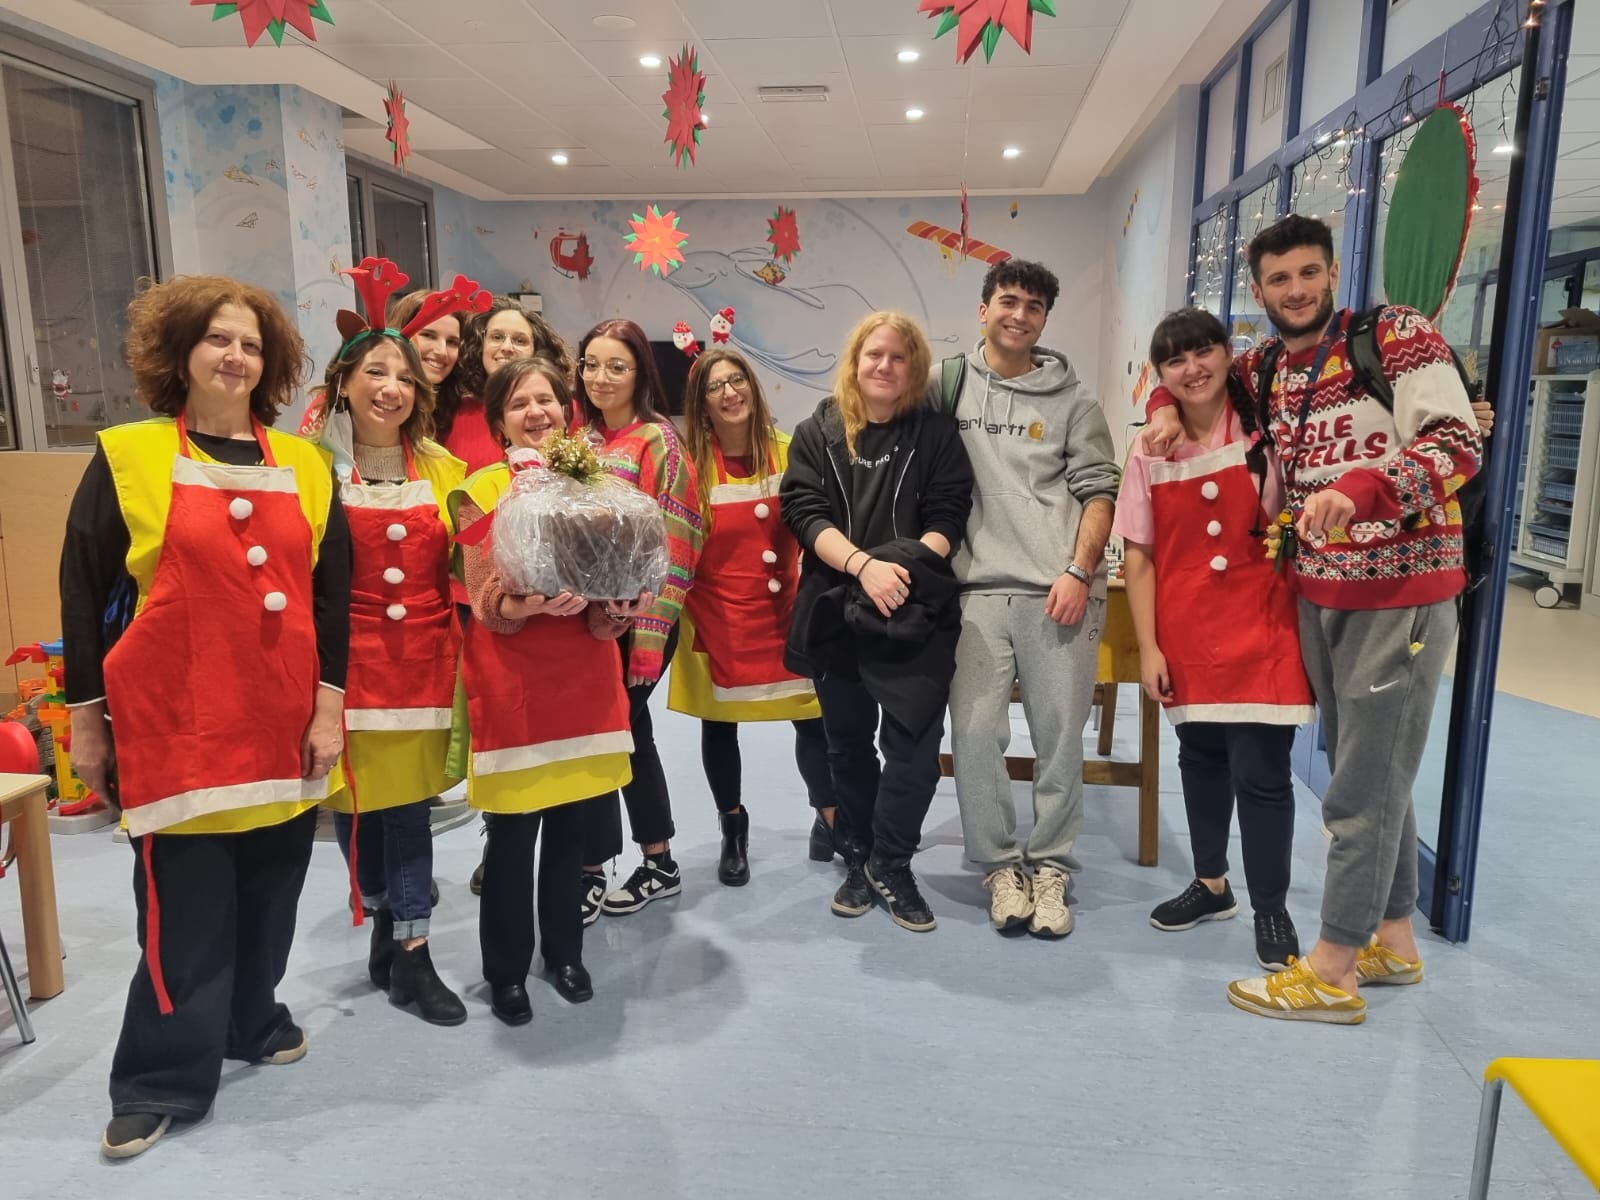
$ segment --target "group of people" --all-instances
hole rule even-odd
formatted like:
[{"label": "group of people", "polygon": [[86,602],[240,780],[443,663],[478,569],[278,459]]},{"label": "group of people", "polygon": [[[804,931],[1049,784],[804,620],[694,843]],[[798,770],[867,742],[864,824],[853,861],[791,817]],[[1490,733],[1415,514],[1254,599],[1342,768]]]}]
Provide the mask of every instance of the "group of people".
[{"label": "group of people", "polygon": [[[1146,683],[1177,725],[1196,880],[1150,916],[1165,931],[1236,914],[1225,849],[1236,796],[1262,977],[1232,984],[1229,1000],[1259,1014],[1355,1023],[1364,1011],[1357,983],[1414,983],[1422,972],[1409,920],[1417,883],[1410,792],[1462,585],[1457,487],[1475,471],[1482,442],[1446,345],[1417,313],[1386,309],[1381,327],[1386,404],[1353,387],[1327,226],[1291,216],[1251,244],[1254,289],[1283,338],[1265,386],[1257,351],[1230,362],[1226,330],[1199,309],[1164,318],[1150,348],[1162,385],[1124,477],[1102,411],[1063,355],[1039,345],[1060,285],[1043,265],[1009,259],[984,277],[976,348],[937,364],[917,324],[892,311],[869,314],[847,339],[832,394],[789,435],[779,430],[749,360],[720,347],[695,359],[676,426],[645,333],[631,320],[603,320],[570,351],[541,317],[458,276],[452,289],[396,296],[407,280],[382,259],[352,271],[366,312],[339,314],[340,344],[298,438],[270,427],[293,396],[304,343],[277,303],[259,288],[215,276],[155,283],[130,306],[127,358],[154,419],[105,431],[71,507],[60,579],[75,763],[89,785],[121,807],[132,841],[140,956],[113,1064],[104,1154],[129,1158],[211,1107],[224,1058],[284,1064],[304,1056],[307,1038],[279,1000],[319,803],[334,808],[358,923],[371,916],[370,981],[430,1023],[460,1024],[468,1010],[431,963],[429,799],[459,779],[486,822],[478,937],[493,1014],[512,1026],[532,1019],[527,983],[537,942],[555,990],[574,1003],[594,994],[582,957],[583,926],[680,892],[672,810],[648,703],[670,663],[669,707],[700,719],[705,777],[722,825],[718,880],[737,887],[751,878],[737,726],[748,721],[792,721],[797,765],[813,809],[810,857],[844,861],[831,912],[855,918],[880,905],[906,930],[936,928],[911,866],[936,786],[946,711],[968,859],[982,866],[994,928],[1060,939],[1073,929],[1067,892],[1083,817],[1082,746],[1106,612],[1105,542],[1120,532]],[[670,566],[657,587],[627,598],[521,594],[505,586],[493,557],[494,512],[513,487],[507,453],[585,433],[607,470],[658,504]],[[1285,906],[1293,816],[1288,739],[1320,704],[1334,777],[1324,808],[1333,840],[1320,940],[1304,958]],[[1021,839],[1005,760],[1015,686],[1037,753],[1031,830]],[[604,865],[621,853],[623,805],[642,861],[610,891]]]}]

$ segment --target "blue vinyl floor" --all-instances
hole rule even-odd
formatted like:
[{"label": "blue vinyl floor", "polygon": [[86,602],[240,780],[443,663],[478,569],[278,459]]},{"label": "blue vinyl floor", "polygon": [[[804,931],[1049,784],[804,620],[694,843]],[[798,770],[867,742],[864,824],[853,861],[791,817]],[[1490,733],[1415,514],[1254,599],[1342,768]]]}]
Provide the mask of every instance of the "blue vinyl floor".
[{"label": "blue vinyl floor", "polygon": [[[656,720],[677,811],[684,895],[590,929],[584,953],[598,996],[574,1008],[533,979],[534,1023],[513,1031],[491,1018],[478,967],[475,900],[465,887],[481,845],[474,824],[437,839],[434,958],[445,978],[468,995],[468,1024],[440,1030],[393,1008],[364,979],[366,932],[349,926],[337,849],[319,842],[301,904],[299,937],[281,995],[310,1036],[310,1055],[292,1067],[227,1067],[213,1115],[126,1164],[100,1161],[107,1072],[134,955],[130,850],[102,834],[54,839],[68,989],[32,1012],[40,1040],[24,1048],[0,1004],[0,1199],[228,1197],[991,1197],[1027,1193],[1089,1199],[1330,1196],[1375,1200],[1442,1200],[1465,1195],[1484,1065],[1499,1054],[1600,1057],[1597,777],[1600,773],[1600,722],[1513,698],[1499,698],[1473,940],[1457,948],[1426,937],[1427,983],[1369,994],[1368,1023],[1352,1029],[1265,1021],[1229,1008],[1225,982],[1255,971],[1249,917],[1173,935],[1151,929],[1147,911],[1190,879],[1172,733],[1164,727],[1161,866],[1136,866],[1134,794],[1091,788],[1072,899],[1078,928],[1064,943],[1003,939],[987,927],[981,876],[963,862],[953,788],[940,785],[916,866],[941,926],[928,936],[901,931],[880,911],[846,922],[827,910],[840,868],[806,861],[807,812],[786,724],[744,729],[753,882],[739,890],[715,883],[716,816],[700,775],[697,726],[670,713]],[[1505,1101],[1493,1198],[1543,1200],[1594,1195],[1514,1097]],[[1315,932],[1324,851],[1313,797],[1302,793],[1290,907],[1308,941]],[[24,966],[16,887],[0,881],[0,925],[20,971]],[[1116,741],[1125,755],[1135,724],[1127,695]]]}]

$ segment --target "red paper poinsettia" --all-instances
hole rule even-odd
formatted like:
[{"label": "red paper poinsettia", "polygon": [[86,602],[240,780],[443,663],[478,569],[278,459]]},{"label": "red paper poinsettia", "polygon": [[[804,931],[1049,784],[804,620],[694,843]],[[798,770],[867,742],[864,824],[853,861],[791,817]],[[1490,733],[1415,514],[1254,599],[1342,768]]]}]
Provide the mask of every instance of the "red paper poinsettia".
[{"label": "red paper poinsettia", "polygon": [[218,3],[214,0],[190,0],[191,6],[213,6],[212,21],[224,19],[237,13],[243,24],[247,45],[253,47],[264,31],[270,36],[280,48],[286,28],[292,26],[309,40],[316,41],[313,20],[334,23],[324,0],[238,0],[232,3]]},{"label": "red paper poinsettia", "polygon": [[650,271],[660,276],[667,275],[684,261],[681,248],[689,236],[678,228],[679,218],[675,211],[662,214],[657,205],[650,205],[644,215],[633,214],[629,224],[631,231],[625,238],[625,244],[634,252],[634,261],[641,271]]},{"label": "red paper poinsettia", "polygon": [[771,248],[774,261],[781,259],[789,263],[801,248],[795,211],[780,205],[773,217],[768,219],[769,230],[768,243]]},{"label": "red paper poinsettia", "polygon": [[1033,13],[1055,16],[1054,0],[920,0],[918,11],[930,15],[941,15],[940,24],[934,36],[938,38],[953,28],[957,29],[957,62],[966,63],[981,44],[987,61],[991,60],[1002,30],[1010,34],[1026,54],[1031,52]]},{"label": "red paper poinsettia", "polygon": [[678,166],[694,162],[696,149],[705,123],[702,110],[706,77],[699,69],[697,52],[685,44],[679,57],[669,60],[669,89],[661,96],[666,106],[663,115],[669,121],[664,139]]},{"label": "red paper poinsettia", "polygon": [[406,159],[412,154],[409,142],[409,120],[405,110],[405,98],[395,82],[391,80],[388,86],[384,106],[388,119],[386,138],[392,145],[394,165],[404,173]]}]

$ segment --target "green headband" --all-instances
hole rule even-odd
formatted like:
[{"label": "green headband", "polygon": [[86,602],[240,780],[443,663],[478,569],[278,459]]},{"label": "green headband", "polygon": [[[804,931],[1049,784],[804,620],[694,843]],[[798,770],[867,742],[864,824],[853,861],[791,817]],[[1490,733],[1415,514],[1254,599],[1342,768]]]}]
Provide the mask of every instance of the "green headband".
[{"label": "green headband", "polygon": [[362,330],[344,342],[341,346],[336,358],[342,360],[346,355],[348,351],[367,337],[379,335],[390,337],[401,340],[406,340],[401,331],[393,328],[368,328]]}]

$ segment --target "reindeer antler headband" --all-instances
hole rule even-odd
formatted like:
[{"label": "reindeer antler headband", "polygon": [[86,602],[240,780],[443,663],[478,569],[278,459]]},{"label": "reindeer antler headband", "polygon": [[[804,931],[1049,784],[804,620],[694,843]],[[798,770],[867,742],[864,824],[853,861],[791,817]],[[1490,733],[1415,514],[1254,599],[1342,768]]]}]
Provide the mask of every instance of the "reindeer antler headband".
[{"label": "reindeer antler headband", "polygon": [[399,330],[384,324],[389,299],[411,281],[392,260],[367,256],[357,266],[340,272],[350,277],[367,313],[366,319],[353,311],[340,309],[336,316],[336,325],[343,339],[339,354],[341,359],[355,343],[368,336],[381,335],[407,338],[445,316],[460,312],[484,313],[492,306],[492,295],[476,282],[458,273],[449,289],[431,293],[423,301],[416,315]]}]

